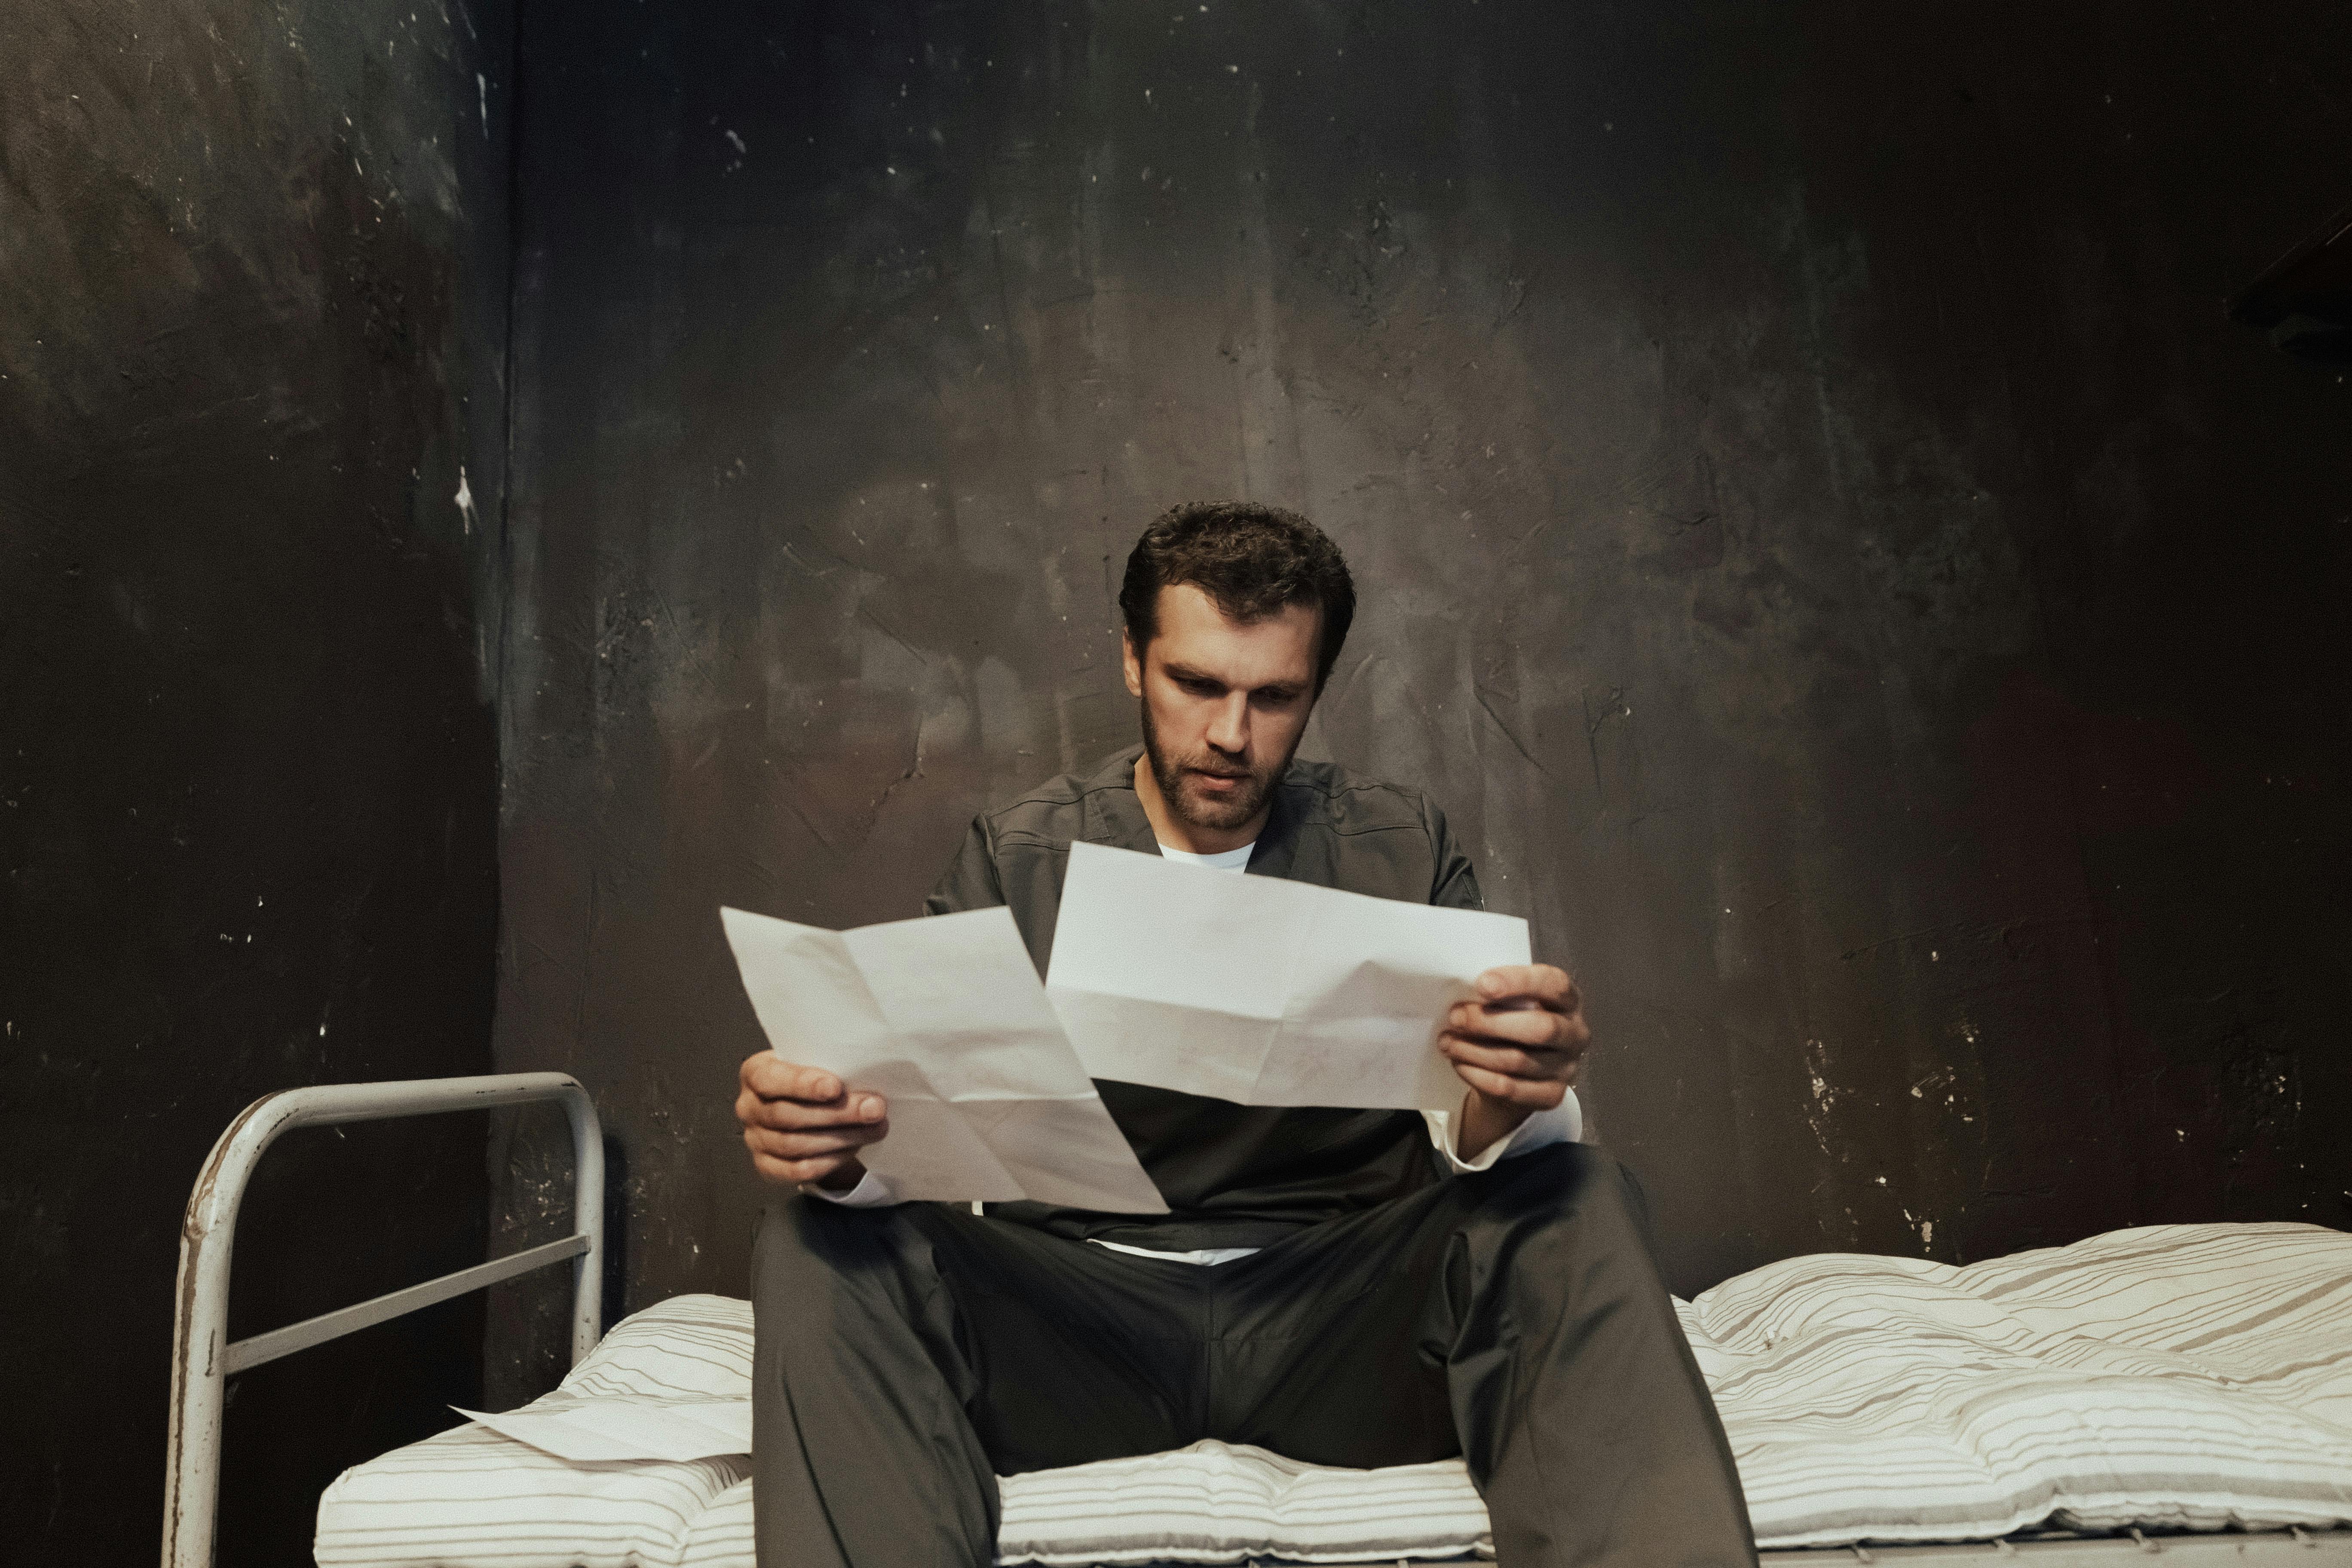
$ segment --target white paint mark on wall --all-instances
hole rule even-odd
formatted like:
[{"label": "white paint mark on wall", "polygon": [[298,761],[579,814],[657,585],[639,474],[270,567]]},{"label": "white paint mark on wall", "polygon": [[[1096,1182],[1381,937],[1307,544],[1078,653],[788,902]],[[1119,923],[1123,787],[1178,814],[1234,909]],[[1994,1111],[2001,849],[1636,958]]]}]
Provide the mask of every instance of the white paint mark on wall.
[{"label": "white paint mark on wall", "polygon": [[475,502],[471,493],[465,467],[460,465],[460,481],[454,498],[461,514],[465,532],[469,536],[477,517]]},{"label": "white paint mark on wall", "polygon": [[477,72],[478,98],[483,133],[486,141],[490,137],[487,110],[487,81],[485,73]]},{"label": "white paint mark on wall", "polygon": [[1819,1038],[1808,1038],[1804,1043],[1804,1058],[1810,1082],[1811,1102],[1807,1109],[1807,1121],[1823,1155],[1835,1159],[1837,1152],[1830,1125],[1840,1093],[1827,1079],[1828,1047]]}]

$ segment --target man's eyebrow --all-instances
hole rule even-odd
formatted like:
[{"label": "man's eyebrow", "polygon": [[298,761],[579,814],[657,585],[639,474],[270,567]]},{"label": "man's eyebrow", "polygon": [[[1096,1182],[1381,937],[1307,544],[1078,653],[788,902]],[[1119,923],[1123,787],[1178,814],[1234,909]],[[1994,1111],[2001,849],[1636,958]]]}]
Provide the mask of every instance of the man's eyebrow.
[{"label": "man's eyebrow", "polygon": [[[1171,659],[1161,666],[1168,676],[1179,681],[1195,681],[1229,689],[1231,684],[1221,678]],[[1253,692],[1279,700],[1295,696],[1305,689],[1305,682],[1273,681],[1252,689]]]}]

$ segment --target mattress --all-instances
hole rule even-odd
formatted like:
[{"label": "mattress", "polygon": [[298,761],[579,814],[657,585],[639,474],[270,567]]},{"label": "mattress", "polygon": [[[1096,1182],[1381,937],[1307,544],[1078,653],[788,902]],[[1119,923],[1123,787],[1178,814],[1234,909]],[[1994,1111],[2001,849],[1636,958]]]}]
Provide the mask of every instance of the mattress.
[{"label": "mattress", "polygon": [[[2315,1226],[2147,1226],[1965,1267],[1842,1253],[1790,1259],[1727,1281],[1678,1307],[1736,1453],[1760,1547],[1986,1541],[2030,1531],[2317,1531],[2352,1524],[2352,1237]],[[749,1459],[572,1464],[467,1426],[348,1470],[320,1499],[316,1547],[320,1568],[752,1568]],[[1459,1461],[1372,1471],[1324,1470],[1248,1447],[1206,1442],[1180,1452],[1006,1479],[999,1562],[1054,1565],[1155,1561],[1342,1563],[1491,1556],[1484,1510]],[[628,1318],[537,1407],[596,1401],[749,1398],[752,1330],[747,1302],[688,1295]]]},{"label": "mattress", "polygon": [[2082,1531],[2328,1528],[2352,1521],[2352,1236],[2308,1225],[2144,1227],[1959,1268],[1906,1258],[1834,1255],[1792,1259],[1738,1277],[1698,1296],[1684,1321],[1732,1441],[1759,1542],[1781,1546],[1992,1539],[2034,1526]]}]

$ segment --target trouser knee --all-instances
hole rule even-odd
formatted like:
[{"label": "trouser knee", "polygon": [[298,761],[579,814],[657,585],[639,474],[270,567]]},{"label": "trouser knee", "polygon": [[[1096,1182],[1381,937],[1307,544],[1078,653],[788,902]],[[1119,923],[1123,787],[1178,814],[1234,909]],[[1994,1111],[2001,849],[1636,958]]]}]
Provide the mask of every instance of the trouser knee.
[{"label": "trouser knee", "polygon": [[888,1249],[877,1246],[888,1217],[868,1212],[850,1211],[798,1194],[778,1194],[765,1205],[755,1238],[752,1283],[755,1303],[801,1302],[839,1292],[853,1276],[872,1271]]},{"label": "trouser knee", "polygon": [[1648,1203],[1641,1183],[1630,1167],[1603,1151],[1584,1143],[1561,1143],[1501,1161],[1487,1174],[1496,1181],[1483,1208],[1506,1214],[1518,1225],[1536,1229],[1566,1228],[1631,1239],[1647,1252],[1655,1252]]},{"label": "trouser knee", "polygon": [[796,1194],[773,1194],[762,1206],[756,1227],[753,1257],[755,1286],[774,1271],[793,1270],[804,1266],[810,1251],[805,1215],[809,1201]]}]

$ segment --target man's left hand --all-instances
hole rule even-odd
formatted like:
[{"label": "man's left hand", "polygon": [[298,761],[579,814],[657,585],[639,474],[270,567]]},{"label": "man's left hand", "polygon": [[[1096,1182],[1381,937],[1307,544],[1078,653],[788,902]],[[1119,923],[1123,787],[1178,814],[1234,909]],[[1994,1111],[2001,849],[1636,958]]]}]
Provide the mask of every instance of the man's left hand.
[{"label": "man's left hand", "polygon": [[1466,1160],[1514,1130],[1534,1111],[1558,1107],[1577,1080],[1591,1036],[1581,1012],[1581,995],[1570,975],[1554,965],[1500,966],[1484,973],[1476,983],[1477,999],[1454,1005],[1445,1017],[1436,1043],[1470,1089],[1456,1150]]}]

